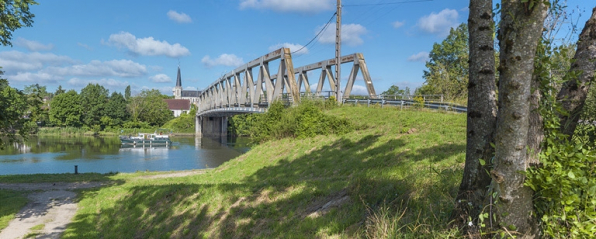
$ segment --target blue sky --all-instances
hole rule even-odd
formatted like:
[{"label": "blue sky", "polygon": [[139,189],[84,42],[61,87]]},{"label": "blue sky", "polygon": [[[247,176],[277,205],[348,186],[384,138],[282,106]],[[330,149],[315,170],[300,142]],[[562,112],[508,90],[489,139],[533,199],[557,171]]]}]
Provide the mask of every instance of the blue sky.
[{"label": "blue sky", "polygon": [[[40,4],[30,9],[36,16],[32,27],[18,29],[13,35],[13,47],[0,46],[0,65],[11,86],[21,89],[26,85],[38,83],[53,92],[60,84],[63,88],[80,90],[89,83],[99,83],[112,91],[123,92],[126,85],[131,85],[134,94],[144,89],[157,89],[170,96],[175,83],[177,67],[181,67],[183,88],[188,89],[203,89],[222,75],[243,64],[282,46],[296,50],[309,42],[329,20],[335,11],[336,0],[243,0],[105,1],[39,0]],[[343,0],[342,55],[360,52],[364,54],[377,94],[394,85],[415,89],[423,83],[424,62],[434,43],[442,41],[451,28],[467,21],[469,0]],[[293,55],[294,66],[298,67],[334,57],[335,18],[326,31],[302,51]],[[581,29],[591,12],[590,0],[568,0],[569,10],[574,10]],[[359,76],[352,92],[356,94],[366,94],[364,84]],[[347,79],[351,65],[342,65],[342,79]],[[310,79],[314,85],[319,73],[314,72]]]}]

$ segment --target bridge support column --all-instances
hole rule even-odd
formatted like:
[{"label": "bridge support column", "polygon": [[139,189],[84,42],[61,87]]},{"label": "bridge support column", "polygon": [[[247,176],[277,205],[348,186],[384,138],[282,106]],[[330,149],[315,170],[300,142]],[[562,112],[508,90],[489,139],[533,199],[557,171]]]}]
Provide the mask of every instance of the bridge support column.
[{"label": "bridge support column", "polygon": [[227,136],[228,121],[228,117],[227,117],[221,116],[223,117],[200,117],[201,133],[202,136],[211,137],[223,137]]},{"label": "bridge support column", "polygon": [[221,126],[222,126],[221,131],[221,136],[226,137],[227,137],[228,133],[228,117],[226,116],[222,117],[221,118],[222,121]]},{"label": "bridge support column", "polygon": [[201,137],[203,136],[202,131],[202,118],[204,117],[199,116],[195,116],[195,136],[197,137]]}]

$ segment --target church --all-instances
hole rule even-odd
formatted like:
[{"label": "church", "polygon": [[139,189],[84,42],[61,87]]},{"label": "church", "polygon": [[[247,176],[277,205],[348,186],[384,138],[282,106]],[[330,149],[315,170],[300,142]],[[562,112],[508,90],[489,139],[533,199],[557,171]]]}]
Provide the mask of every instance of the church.
[{"label": "church", "polygon": [[185,99],[189,100],[191,104],[198,102],[199,96],[201,92],[200,90],[184,90],[182,89],[181,76],[180,67],[178,66],[177,76],[176,85],[173,90],[174,99]]}]

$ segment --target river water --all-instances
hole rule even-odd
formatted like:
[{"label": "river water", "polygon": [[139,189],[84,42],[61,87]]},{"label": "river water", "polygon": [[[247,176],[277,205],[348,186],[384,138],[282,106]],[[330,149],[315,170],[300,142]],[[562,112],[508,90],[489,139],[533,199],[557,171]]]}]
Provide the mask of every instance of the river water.
[{"label": "river water", "polygon": [[30,136],[27,142],[9,145],[0,151],[0,175],[17,174],[60,173],[73,173],[76,164],[80,173],[94,172],[98,173],[147,171],[163,171],[213,168],[248,151],[248,139],[238,138],[223,138],[217,139],[176,136],[171,137],[172,143],[170,147],[137,148],[121,147],[119,137],[54,136]]}]

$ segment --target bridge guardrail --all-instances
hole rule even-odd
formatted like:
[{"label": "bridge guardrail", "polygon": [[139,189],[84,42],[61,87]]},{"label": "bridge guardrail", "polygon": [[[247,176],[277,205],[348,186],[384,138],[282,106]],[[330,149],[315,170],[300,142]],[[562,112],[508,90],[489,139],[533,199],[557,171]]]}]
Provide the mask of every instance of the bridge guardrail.
[{"label": "bridge guardrail", "polygon": [[424,104],[421,105],[420,102],[413,100],[396,100],[374,99],[345,99],[343,104],[349,104],[349,103],[357,105],[366,104],[369,108],[371,104],[380,104],[381,107],[384,107],[386,105],[404,108],[402,107],[408,107],[421,106],[425,108],[428,108],[441,110],[452,111],[460,113],[464,113],[468,111],[466,106],[459,105],[452,103],[446,102],[424,101]]}]

